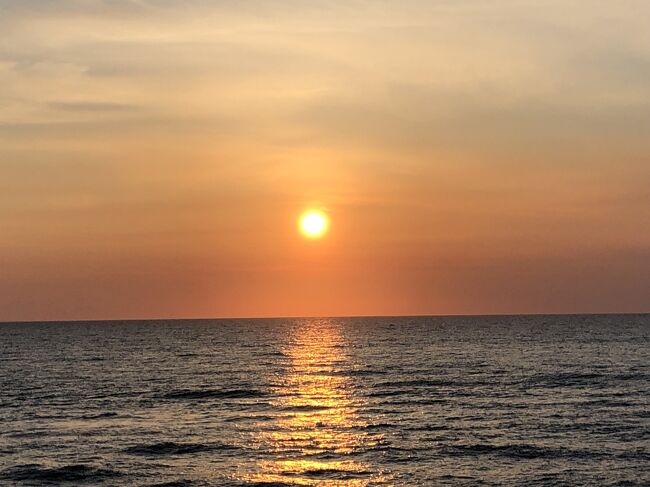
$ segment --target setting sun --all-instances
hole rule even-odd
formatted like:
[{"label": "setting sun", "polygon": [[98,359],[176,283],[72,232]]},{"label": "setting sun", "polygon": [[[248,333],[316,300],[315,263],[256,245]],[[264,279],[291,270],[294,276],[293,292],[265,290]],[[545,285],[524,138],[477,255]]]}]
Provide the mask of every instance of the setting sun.
[{"label": "setting sun", "polygon": [[323,212],[319,210],[306,210],[301,216],[299,220],[299,228],[303,235],[309,238],[320,238],[328,231],[329,221],[327,215]]}]

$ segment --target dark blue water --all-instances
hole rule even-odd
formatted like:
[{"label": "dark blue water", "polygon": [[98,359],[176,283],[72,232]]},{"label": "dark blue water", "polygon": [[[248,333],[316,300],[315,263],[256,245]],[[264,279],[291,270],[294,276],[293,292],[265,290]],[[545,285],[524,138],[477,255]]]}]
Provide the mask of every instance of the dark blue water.
[{"label": "dark blue water", "polygon": [[650,485],[650,315],[553,316],[232,320],[0,324],[0,485],[132,485],[136,486],[287,485],[359,486],[385,485]]}]

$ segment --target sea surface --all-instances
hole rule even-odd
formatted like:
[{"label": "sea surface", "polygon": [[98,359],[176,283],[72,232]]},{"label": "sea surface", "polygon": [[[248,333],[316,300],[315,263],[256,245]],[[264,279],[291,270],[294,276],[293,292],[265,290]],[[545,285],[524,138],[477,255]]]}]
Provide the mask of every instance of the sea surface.
[{"label": "sea surface", "polygon": [[582,316],[529,316],[137,321],[0,324],[0,485],[231,486],[535,485],[650,486],[650,315],[588,315]]}]

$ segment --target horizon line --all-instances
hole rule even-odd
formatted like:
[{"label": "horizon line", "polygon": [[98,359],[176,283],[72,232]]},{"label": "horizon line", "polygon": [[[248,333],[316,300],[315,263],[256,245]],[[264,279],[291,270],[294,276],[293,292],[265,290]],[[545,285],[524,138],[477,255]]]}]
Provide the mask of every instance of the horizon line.
[{"label": "horizon line", "polygon": [[362,318],[446,318],[479,317],[522,316],[606,316],[629,315],[648,315],[650,311],[640,311],[636,312],[575,312],[563,313],[559,312],[537,313],[489,313],[467,314],[462,313],[454,314],[423,314],[387,315],[360,315],[302,316],[295,315],[281,316],[264,316],[200,317],[191,318],[187,317],[167,318],[127,318],[117,319],[103,318],[81,319],[56,319],[34,320],[0,320],[0,324],[63,323],[90,323],[113,322],[137,322],[160,321],[225,321],[248,320],[272,320],[295,319],[339,319]]}]

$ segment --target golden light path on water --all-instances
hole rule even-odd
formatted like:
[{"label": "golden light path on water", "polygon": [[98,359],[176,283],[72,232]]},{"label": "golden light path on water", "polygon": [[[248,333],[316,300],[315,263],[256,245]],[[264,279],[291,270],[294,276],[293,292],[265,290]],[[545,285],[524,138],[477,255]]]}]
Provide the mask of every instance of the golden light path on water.
[{"label": "golden light path on water", "polygon": [[290,345],[283,351],[291,360],[279,391],[276,406],[287,413],[276,419],[273,425],[262,433],[262,442],[277,454],[275,459],[258,462],[257,471],[246,479],[253,482],[288,483],[299,485],[348,486],[364,486],[382,480],[376,472],[371,472],[368,465],[350,456],[374,445],[377,440],[369,437],[363,432],[364,423],[357,415],[359,400],[353,397],[351,380],[344,372],[349,363],[344,335],[339,324],[332,320],[312,320],[294,328]]}]

